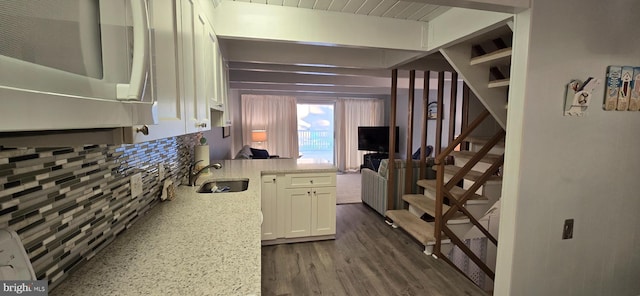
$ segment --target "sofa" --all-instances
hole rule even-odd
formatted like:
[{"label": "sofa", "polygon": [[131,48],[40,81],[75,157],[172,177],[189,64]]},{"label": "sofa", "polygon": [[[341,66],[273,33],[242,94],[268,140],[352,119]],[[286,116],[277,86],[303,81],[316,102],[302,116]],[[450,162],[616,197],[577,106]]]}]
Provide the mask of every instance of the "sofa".
[{"label": "sofa", "polygon": [[[388,199],[387,192],[388,166],[388,159],[383,159],[377,171],[366,168],[362,169],[361,196],[362,202],[370,206],[380,214],[384,216],[387,209],[387,203]],[[394,159],[395,164],[394,169],[396,179],[393,197],[394,209],[404,209],[404,204],[402,197],[405,187],[405,178],[406,160],[402,159]],[[411,183],[413,187],[411,192],[416,193],[418,192],[417,180],[419,179],[419,160],[412,160],[411,164],[413,168],[413,177]],[[435,173],[431,168],[434,162],[433,158],[427,158],[427,164],[426,179],[436,179]]]},{"label": "sofa", "polygon": [[235,157],[234,159],[262,159],[279,158],[279,156],[277,155],[270,155],[267,150],[263,149],[260,149],[252,148],[248,145],[244,145],[238,152]]}]

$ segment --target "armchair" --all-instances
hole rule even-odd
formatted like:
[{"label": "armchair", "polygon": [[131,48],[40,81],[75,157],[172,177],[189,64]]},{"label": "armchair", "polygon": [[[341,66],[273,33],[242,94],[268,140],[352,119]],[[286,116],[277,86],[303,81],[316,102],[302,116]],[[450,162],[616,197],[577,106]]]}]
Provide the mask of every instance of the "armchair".
[{"label": "armchair", "polygon": [[[389,197],[387,195],[388,165],[388,159],[383,159],[381,162],[377,172],[367,168],[362,168],[361,197],[362,201],[384,216],[387,209],[387,202],[390,197],[393,201],[394,209],[404,209],[404,203],[402,199],[405,188],[405,176],[406,160],[394,159],[395,163],[394,170],[396,178],[395,187],[393,191],[393,196]],[[418,188],[416,183],[419,178],[419,160],[412,160],[410,165],[413,167],[412,192],[417,192]],[[435,179],[435,172],[431,169],[434,159],[430,157],[427,161],[427,172],[426,179]]]}]

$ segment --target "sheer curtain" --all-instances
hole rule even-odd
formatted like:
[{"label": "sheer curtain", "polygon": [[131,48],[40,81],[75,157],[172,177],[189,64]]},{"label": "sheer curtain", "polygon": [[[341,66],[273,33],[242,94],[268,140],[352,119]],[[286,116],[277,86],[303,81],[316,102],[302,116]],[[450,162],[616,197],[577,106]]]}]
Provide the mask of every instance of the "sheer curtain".
[{"label": "sheer curtain", "polygon": [[380,126],[384,124],[384,104],[382,100],[378,99],[360,99],[338,98],[336,105],[336,110],[335,114],[336,122],[336,164],[339,171],[359,171],[363,156],[366,153],[357,150],[358,139],[357,134],[357,126]]},{"label": "sheer curtain", "polygon": [[243,144],[252,146],[252,148],[260,148],[260,145],[252,142],[251,137],[252,130],[266,130],[267,136],[267,141],[262,143],[261,148],[268,150],[269,154],[276,154],[282,157],[286,157],[297,158],[299,154],[298,146],[297,123],[297,111],[296,98],[287,96],[255,95],[242,95],[241,100],[242,124],[242,130]]}]

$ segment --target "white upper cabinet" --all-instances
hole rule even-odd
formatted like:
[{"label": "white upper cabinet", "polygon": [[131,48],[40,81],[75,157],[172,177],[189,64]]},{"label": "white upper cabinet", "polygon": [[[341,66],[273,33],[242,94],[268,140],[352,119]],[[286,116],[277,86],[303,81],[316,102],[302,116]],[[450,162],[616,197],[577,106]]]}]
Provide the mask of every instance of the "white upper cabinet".
[{"label": "white upper cabinet", "polygon": [[[154,21],[155,52],[154,59],[156,72],[156,93],[158,104],[158,125],[136,126],[125,132],[125,142],[140,142],[208,130],[212,127],[212,122],[210,109],[215,102],[214,98],[221,98],[220,93],[226,93],[226,86],[220,86],[218,81],[225,81],[216,65],[218,60],[222,60],[216,36],[206,15],[196,0],[165,1],[159,0],[153,0],[154,11],[158,16]],[[144,134],[147,128],[148,134]]]},{"label": "white upper cabinet", "polygon": [[208,29],[210,26],[206,18],[205,14],[200,12],[201,11],[194,0],[181,0],[179,9],[177,15],[181,17],[178,27],[178,34],[179,54],[181,65],[180,73],[181,75],[181,87],[183,98],[185,102],[186,118],[186,132],[189,133],[210,129],[209,101],[206,96],[206,91],[205,68],[209,66],[205,64],[205,42],[208,37]]},{"label": "white upper cabinet", "polygon": [[32,0],[18,1],[0,1],[3,24],[0,28],[0,100],[0,132],[34,131],[122,127],[137,124],[154,124],[155,103],[152,91],[152,75],[150,65],[149,11],[146,0],[125,0],[83,2],[73,1],[57,1],[55,5],[45,5],[44,1]]},{"label": "white upper cabinet", "polygon": [[231,113],[228,102],[228,91],[229,87],[228,76],[228,67],[226,62],[223,58],[218,46],[214,49],[215,65],[215,99],[212,98],[212,125],[217,126],[231,126],[230,113]]}]

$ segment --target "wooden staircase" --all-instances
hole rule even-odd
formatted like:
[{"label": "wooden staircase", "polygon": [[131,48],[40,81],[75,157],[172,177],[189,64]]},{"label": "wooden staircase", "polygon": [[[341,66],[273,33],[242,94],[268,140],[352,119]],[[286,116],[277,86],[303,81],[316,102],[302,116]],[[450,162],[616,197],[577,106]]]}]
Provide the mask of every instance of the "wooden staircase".
[{"label": "wooden staircase", "polygon": [[[394,227],[403,229],[424,247],[425,253],[441,259],[458,268],[448,256],[453,247],[461,251],[485,273],[490,282],[496,277],[494,273],[497,244],[497,227],[488,229],[488,218],[495,210],[501,196],[502,182],[502,168],[504,159],[509,78],[511,55],[511,32],[506,24],[504,27],[440,51],[463,79],[470,89],[482,103],[487,108],[435,157],[436,180],[418,180],[417,185],[424,190],[422,194],[410,193],[403,196],[406,208],[390,210],[385,213],[387,223]],[[491,115],[501,128],[489,137],[470,136],[479,125]],[[487,248],[491,253],[482,259],[468,247],[465,241],[480,236],[490,242]],[[469,151],[453,151],[461,147],[469,147]],[[444,163],[452,156],[454,160],[454,165]],[[409,138],[408,146],[412,145]]]},{"label": "wooden staircase", "polygon": [[[457,138],[437,157],[436,168],[437,175],[442,179],[430,180],[418,180],[417,185],[425,190],[423,194],[403,194],[403,199],[409,207],[403,210],[389,210],[385,214],[388,223],[404,230],[425,247],[424,252],[435,257],[441,257],[453,246],[451,242],[457,240],[474,226],[481,227],[478,221],[495,202],[499,199],[502,179],[497,173],[503,161],[503,156],[488,153],[504,136],[504,132],[500,131],[482,148],[478,152],[466,151],[459,151],[452,153],[452,148],[461,143],[465,135],[472,131],[468,130]],[[444,165],[444,156],[450,154],[457,155],[454,165]],[[470,126],[474,128],[489,115],[486,111]],[[447,203],[443,202],[446,196]],[[442,202],[437,202],[440,197]],[[437,232],[438,227],[442,230]]]}]

